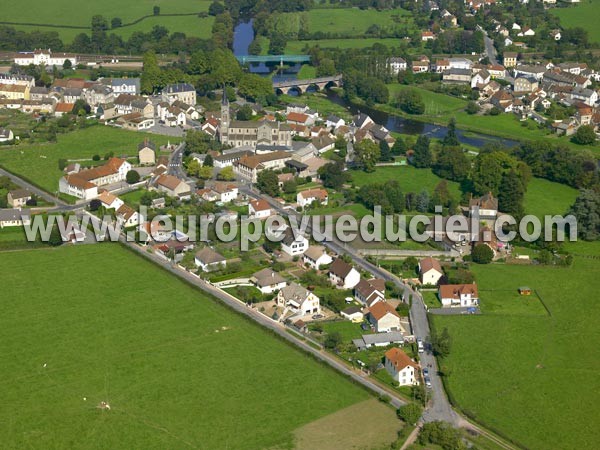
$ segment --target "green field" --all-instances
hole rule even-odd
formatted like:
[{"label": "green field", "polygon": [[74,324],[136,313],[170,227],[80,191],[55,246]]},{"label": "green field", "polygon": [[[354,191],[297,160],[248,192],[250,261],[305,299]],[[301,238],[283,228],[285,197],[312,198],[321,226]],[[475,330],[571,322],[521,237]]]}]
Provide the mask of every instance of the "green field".
[{"label": "green field", "polygon": [[[82,32],[90,33],[91,19],[93,15],[102,15],[110,21],[113,17],[119,17],[125,25],[147,15],[153,15],[153,6],[160,6],[162,14],[189,14],[207,11],[210,4],[210,0],[151,0],[129,1],[108,0],[101,2],[86,2],[74,8],[72,2],[65,0],[58,0],[51,2],[46,2],[38,0],[24,0],[24,2],[8,4],[3,7],[2,21],[19,23],[40,24],[40,26],[14,25],[16,28],[31,31],[38,29],[44,31],[56,31],[64,41],[70,42],[74,36]],[[163,16],[150,18],[132,26],[114,30],[118,34],[127,37],[134,31],[150,31],[154,25],[162,25],[170,30],[183,32],[190,36],[205,37],[210,31],[213,18],[200,19],[195,16],[177,17],[171,17]],[[84,27],[88,29],[73,29],[57,27],[44,27],[43,24]]]},{"label": "green field", "polygon": [[[361,171],[351,171],[352,182],[358,187],[368,184],[377,183],[381,183],[392,180],[397,180],[405,193],[410,192],[418,193],[425,189],[432,192],[436,186],[442,179],[432,173],[430,169],[418,169],[412,166],[385,166],[383,167],[377,167],[375,173],[369,173]],[[460,197],[459,183],[448,181],[449,192],[458,200]]]},{"label": "green field", "polygon": [[288,41],[285,50],[285,54],[303,54],[306,47],[319,46],[322,48],[335,48],[342,49],[371,47],[375,44],[382,44],[391,47],[398,47],[400,40],[393,38],[350,38],[346,39],[333,39],[311,40],[301,40],[303,41],[294,40]]},{"label": "green field", "polygon": [[362,335],[371,334],[371,331],[365,331],[361,329],[360,324],[344,320],[345,321],[325,322],[323,324],[323,331],[328,334],[339,333],[341,336],[343,341],[348,343],[355,339],[360,339]]},{"label": "green field", "polygon": [[63,174],[58,168],[58,160],[63,158],[75,160],[80,159],[82,165],[91,165],[93,155],[98,154],[102,157],[112,151],[117,156],[137,156],[137,145],[147,136],[158,145],[166,144],[170,137],[158,135],[151,135],[104,126],[98,125],[59,136],[56,143],[22,145],[8,149],[0,149],[0,166],[28,180],[51,193],[58,191],[58,181]]},{"label": "green field", "polygon": [[560,18],[561,25],[565,28],[581,27],[588,31],[590,42],[600,43],[600,29],[597,24],[600,20],[600,0],[583,0],[581,3],[567,8],[557,8],[552,10],[552,13]]},{"label": "green field", "polygon": [[361,36],[367,31],[369,27],[375,24],[384,29],[394,29],[400,26],[406,26],[412,24],[412,17],[409,11],[402,9],[398,9],[378,11],[374,9],[342,8],[327,9],[311,9],[308,13],[308,32],[313,33],[319,31],[323,31],[334,33],[352,34],[357,36]]},{"label": "green field", "polygon": [[[62,248],[55,250],[6,253],[0,259],[0,269],[3,274],[2,314],[0,318],[0,374],[4,383],[0,395],[0,440],[5,448],[250,448],[292,448],[295,430],[344,408],[368,399],[366,392],[273,336],[268,332],[208,298],[201,292],[115,244]],[[101,410],[97,407],[102,400],[109,402],[111,411]],[[400,425],[391,413],[391,420]]]},{"label": "green field", "polygon": [[[600,340],[600,305],[596,301],[598,285],[597,276],[600,271],[600,260],[576,257],[572,268],[557,268],[536,266],[502,265],[472,266],[480,291],[483,314],[479,316],[433,316],[436,329],[448,328],[453,340],[450,356],[442,362],[442,367],[449,371],[448,385],[453,396],[461,408],[487,425],[496,428],[528,448],[537,449],[560,448],[593,448],[600,439],[600,431],[593,424],[599,421],[600,382],[597,376],[600,370],[600,351],[597,344]],[[549,309],[552,315],[543,314],[535,297],[519,298],[515,292],[522,284],[535,289]],[[580,249],[600,257],[600,242],[571,244],[569,248],[575,252]],[[485,290],[497,291],[491,294]]]},{"label": "green field", "polygon": [[545,215],[562,215],[566,213],[575,200],[578,194],[577,190],[565,185],[538,178],[534,178],[529,182],[524,202],[525,212],[531,214],[541,217]]},{"label": "green field", "polygon": [[411,89],[419,93],[425,105],[425,114],[430,115],[436,115],[454,112],[461,110],[467,105],[467,101],[462,99],[435,92],[415,86],[408,86],[395,83],[396,84],[388,84],[388,87],[390,95],[390,100],[393,101],[397,93],[403,90]]}]

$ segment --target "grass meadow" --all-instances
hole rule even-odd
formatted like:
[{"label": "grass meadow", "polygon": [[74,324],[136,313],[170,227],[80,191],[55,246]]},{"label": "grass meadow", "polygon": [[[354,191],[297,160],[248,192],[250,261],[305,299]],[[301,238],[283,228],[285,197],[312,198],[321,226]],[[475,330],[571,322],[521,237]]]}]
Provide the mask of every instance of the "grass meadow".
[{"label": "grass meadow", "polygon": [[600,29],[597,24],[600,20],[600,0],[584,0],[577,4],[567,8],[556,8],[552,10],[553,14],[559,17],[562,27],[567,28],[581,27],[585,29],[588,33],[590,41],[596,43],[600,43]]},{"label": "grass meadow", "polygon": [[575,201],[578,194],[577,190],[566,185],[539,178],[532,178],[528,185],[524,201],[525,213],[532,214],[542,218],[545,215],[564,215]]},{"label": "grass meadow", "polygon": [[[371,398],[365,391],[276,338],[257,325],[236,314],[199,291],[116,244],[107,244],[4,253],[0,259],[3,284],[0,300],[3,313],[0,317],[0,375],[4,383],[0,395],[0,440],[5,448],[248,448],[292,448],[296,430],[346,408]],[[110,411],[97,408],[101,401],[110,403]],[[392,412],[387,417],[400,427]]]},{"label": "grass meadow", "polygon": [[[562,268],[498,264],[472,267],[479,287],[483,314],[474,316],[432,316],[436,330],[448,328],[453,341],[451,353],[442,363],[443,369],[449,372],[447,383],[452,396],[461,408],[485,424],[499,430],[528,448],[593,448],[600,439],[600,432],[593,424],[599,421],[600,382],[596,374],[600,371],[600,351],[597,344],[600,339],[600,305],[596,302],[598,285],[596,278],[600,270],[600,259],[576,256],[572,268]],[[600,242],[580,243],[568,245],[568,250],[600,256]],[[523,284],[537,291],[552,314],[544,312],[535,296],[523,298],[516,294],[517,288]]]},{"label": "grass meadow", "polygon": [[104,126],[97,125],[81,130],[74,131],[66,134],[59,134],[56,143],[50,143],[23,145],[0,149],[0,166],[13,173],[24,178],[51,193],[58,191],[58,182],[63,173],[59,170],[58,163],[59,159],[80,160],[81,165],[91,165],[93,156],[97,154],[102,157],[111,151],[116,156],[137,156],[137,145],[147,136],[158,145],[166,144],[169,139],[169,136],[151,135]]},{"label": "grass meadow", "polygon": [[285,50],[285,54],[303,54],[306,47],[310,47],[318,45],[322,48],[332,48],[345,49],[364,48],[373,46],[375,44],[382,44],[391,47],[396,47],[400,44],[400,39],[390,38],[346,38],[344,39],[333,39],[311,40],[294,40],[288,41]]},{"label": "grass meadow", "polygon": [[[85,2],[74,8],[72,2],[65,0],[57,0],[50,2],[46,2],[39,0],[24,0],[23,2],[4,5],[3,10],[3,21],[19,23],[40,24],[40,26],[22,25],[13,25],[18,29],[29,31],[37,30],[48,31],[56,31],[65,42],[71,42],[76,35],[82,32],[90,33],[91,19],[94,15],[103,15],[109,22],[114,17],[120,17],[124,24],[132,22],[144,16],[153,14],[153,7],[158,5],[161,9],[161,14],[188,14],[206,12],[211,2],[207,0],[192,1],[188,0],[151,0],[129,1],[108,0],[101,2]],[[162,25],[170,30],[183,32],[190,36],[204,37],[210,30],[213,18],[200,19],[196,16],[175,17],[161,16],[146,19],[137,24],[109,31],[127,37],[134,31],[150,31],[154,25]],[[86,27],[88,30],[60,27],[46,27],[42,24]]]},{"label": "grass meadow", "polygon": [[404,90],[413,90],[419,93],[425,105],[425,114],[430,115],[435,115],[460,111],[466,107],[467,101],[462,99],[424,89],[417,86],[411,86],[394,83],[387,85],[390,95],[390,100],[393,101],[398,93]]}]

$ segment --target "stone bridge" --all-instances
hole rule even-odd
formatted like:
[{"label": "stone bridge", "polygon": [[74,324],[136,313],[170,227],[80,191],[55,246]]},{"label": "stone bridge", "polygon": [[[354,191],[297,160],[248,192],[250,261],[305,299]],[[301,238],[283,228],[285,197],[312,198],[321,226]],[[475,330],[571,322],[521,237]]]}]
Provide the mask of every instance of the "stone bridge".
[{"label": "stone bridge", "polygon": [[318,91],[330,86],[341,87],[343,82],[341,73],[340,75],[300,80],[290,80],[273,83],[273,87],[276,93],[288,94],[290,90],[294,89],[304,94],[310,86],[315,86]]}]

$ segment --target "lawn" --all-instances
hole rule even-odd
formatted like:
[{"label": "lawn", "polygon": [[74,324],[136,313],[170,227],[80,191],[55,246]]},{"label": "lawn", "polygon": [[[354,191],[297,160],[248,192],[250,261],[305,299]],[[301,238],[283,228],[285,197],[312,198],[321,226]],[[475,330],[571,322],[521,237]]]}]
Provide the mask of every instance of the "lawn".
[{"label": "lawn", "polygon": [[32,182],[48,192],[52,193],[58,191],[58,182],[63,173],[58,168],[58,159],[82,160],[81,164],[90,165],[93,155],[97,154],[102,157],[109,152],[114,152],[115,156],[137,156],[137,145],[147,136],[158,145],[166,144],[170,137],[157,135],[150,135],[104,126],[98,125],[65,134],[59,134],[57,143],[22,145],[8,149],[0,149],[0,166]]},{"label": "lawn", "polygon": [[322,322],[324,333],[329,334],[338,333],[341,335],[343,342],[348,343],[355,339],[360,339],[362,335],[371,334],[371,332],[362,330],[360,324],[347,321],[336,321],[332,322]]},{"label": "lawn", "polygon": [[[474,316],[433,317],[435,328],[448,327],[453,343],[450,356],[441,363],[449,372],[448,385],[453,396],[462,409],[529,448],[593,448],[600,439],[600,432],[594,424],[599,422],[600,381],[597,376],[600,370],[600,350],[597,344],[600,338],[600,305],[596,301],[598,286],[597,275],[600,271],[600,259],[576,257],[572,268],[557,268],[537,266],[505,265],[472,266],[481,294],[483,314]],[[541,314],[534,298],[518,299],[515,294],[517,287],[526,285],[536,290],[553,315]],[[568,248],[577,254],[579,248],[600,257],[600,242],[570,244]],[[526,302],[510,307],[503,305],[503,311],[486,314],[486,297],[490,306],[510,302]],[[503,291],[508,295],[488,295],[488,289]]]},{"label": "lawn", "polygon": [[375,9],[341,8],[329,9],[322,8],[318,9],[311,9],[308,13],[308,31],[312,33],[320,31],[326,31],[330,33],[339,33],[345,35],[363,36],[371,25],[377,25],[384,29],[394,29],[398,27],[405,27],[412,24],[412,17],[409,11],[402,9],[383,10],[379,11]]},{"label": "lawn", "polygon": [[533,178],[528,185],[524,201],[525,213],[532,214],[541,218],[545,215],[562,215],[566,213],[575,200],[578,194],[577,190],[563,184],[553,182],[539,178]]},{"label": "lawn", "polygon": [[553,14],[559,17],[562,27],[569,28],[579,27],[583,28],[588,32],[590,41],[596,43],[600,43],[600,29],[597,24],[600,20],[600,0],[583,0],[581,3],[567,8],[556,8],[551,10]]},{"label": "lawn", "polygon": [[[418,169],[412,166],[385,166],[381,167],[377,167],[375,173],[369,173],[361,171],[351,171],[352,182],[358,187],[368,184],[386,182],[392,180],[397,180],[405,193],[412,192],[418,193],[426,188],[431,194],[436,186],[442,179],[432,173],[430,169]],[[459,183],[448,181],[449,190],[455,199],[460,199],[460,195]]]},{"label": "lawn", "polygon": [[[155,266],[115,244],[61,248],[56,250],[6,253],[0,259],[0,269],[3,274],[2,314],[0,318],[1,358],[0,374],[3,380],[0,440],[5,448],[184,448],[292,448],[295,430],[344,408],[370,398],[366,392],[264,330]],[[103,400],[110,404],[110,411],[96,408]]]}]

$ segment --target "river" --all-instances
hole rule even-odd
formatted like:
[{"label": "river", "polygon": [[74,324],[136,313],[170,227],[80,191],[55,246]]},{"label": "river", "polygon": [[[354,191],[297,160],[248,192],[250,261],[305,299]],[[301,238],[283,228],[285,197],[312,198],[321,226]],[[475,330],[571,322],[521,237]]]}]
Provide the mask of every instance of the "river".
[{"label": "river", "polygon": [[[349,110],[352,114],[356,114],[360,111],[367,114],[377,123],[384,125],[388,130],[409,135],[426,135],[432,138],[443,138],[447,133],[447,127],[427,123],[389,114],[366,106],[358,106],[345,100],[332,91],[327,91],[329,100]],[[254,39],[253,20],[251,19],[244,22],[239,22],[234,29],[233,53],[237,56],[248,56],[248,48]],[[520,144],[516,141],[483,134],[466,132],[457,129],[457,137],[461,143],[479,148],[488,143],[499,143],[507,147],[511,147]],[[272,77],[274,81],[295,79],[301,65],[287,66],[277,74]],[[268,65],[262,63],[250,66],[250,72],[267,75],[277,69],[276,65]]]}]

